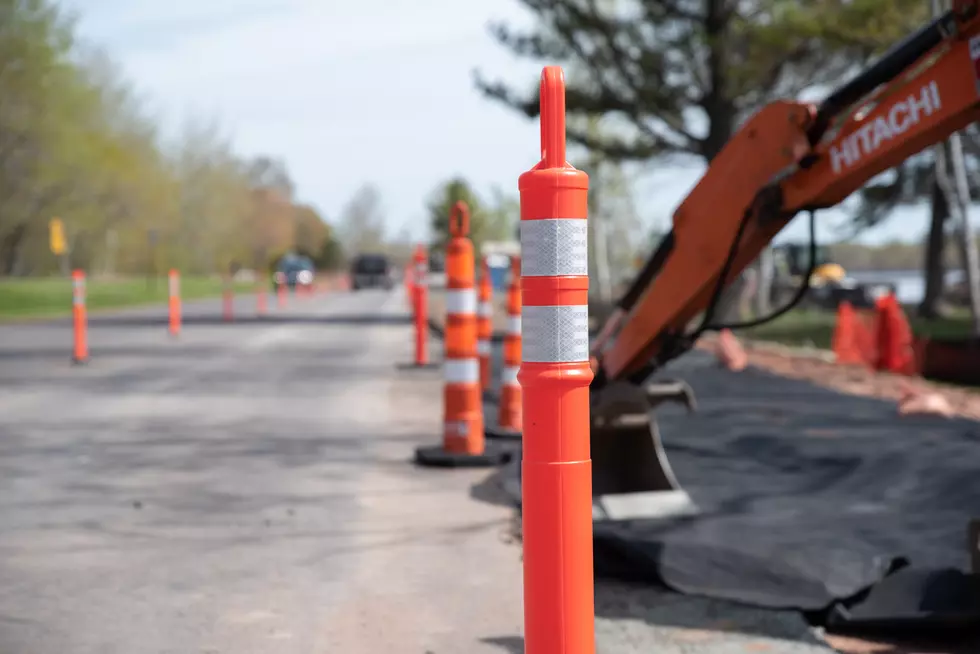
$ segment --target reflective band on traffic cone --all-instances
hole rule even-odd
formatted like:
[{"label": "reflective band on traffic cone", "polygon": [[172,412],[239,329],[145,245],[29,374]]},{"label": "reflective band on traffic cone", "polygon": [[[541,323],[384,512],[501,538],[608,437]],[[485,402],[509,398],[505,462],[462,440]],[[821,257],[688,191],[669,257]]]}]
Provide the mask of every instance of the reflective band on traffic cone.
[{"label": "reflective band on traffic cone", "polygon": [[476,293],[473,245],[467,236],[469,231],[469,210],[465,202],[457,202],[452,209],[449,224],[451,238],[446,249],[446,272],[447,276],[444,374],[444,402],[443,443],[441,447],[425,447],[416,449],[416,460],[422,465],[455,466],[477,466],[496,465],[510,458],[498,450],[487,450],[484,435],[484,419],[480,384],[477,345],[477,297]]},{"label": "reflective band on traffic cone", "polygon": [[589,363],[587,236],[588,176],[566,163],[564,75],[560,67],[548,66],[542,73],[540,92],[541,162],[519,178],[522,264],[522,362],[518,376],[524,398],[521,478],[524,573],[524,638],[526,654],[591,654],[595,653],[592,508],[592,475],[590,455],[590,386],[593,376]]},{"label": "reflective band on traffic cone", "polygon": [[82,364],[88,361],[87,326],[86,297],[86,285],[84,271],[76,270],[72,272],[73,294],[73,354],[72,361],[76,364]]},{"label": "reflective band on traffic cone", "polygon": [[286,287],[284,283],[278,283],[276,290],[277,302],[277,307],[281,309],[285,307],[287,299],[287,291]]},{"label": "reflective band on traffic cone", "polygon": [[522,340],[520,272],[521,264],[521,257],[513,257],[507,299],[507,322],[503,347],[503,363],[500,377],[501,385],[496,429],[486,431],[488,437],[506,439],[520,439],[523,419],[522,412],[522,392],[518,379],[518,375],[522,359]]},{"label": "reflective band on traffic cone", "polygon": [[479,283],[477,320],[478,340],[477,344],[480,369],[480,383],[483,391],[488,390],[491,384],[491,344],[493,327],[492,318],[492,293],[488,265],[485,259],[481,263],[481,269]]},{"label": "reflective band on traffic cone", "polygon": [[180,289],[179,274],[177,270],[170,270],[168,279],[169,301],[169,334],[175,337],[179,335],[181,324],[181,312]]}]

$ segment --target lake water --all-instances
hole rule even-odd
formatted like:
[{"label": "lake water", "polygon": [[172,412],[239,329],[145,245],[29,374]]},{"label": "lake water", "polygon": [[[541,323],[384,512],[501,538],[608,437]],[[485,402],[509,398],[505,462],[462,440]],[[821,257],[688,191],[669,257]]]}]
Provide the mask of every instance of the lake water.
[{"label": "lake water", "polygon": [[[899,302],[906,304],[915,304],[921,301],[923,297],[925,286],[923,273],[916,271],[886,271],[849,271],[849,275],[859,282],[882,283],[892,283],[896,285],[896,292]],[[962,280],[962,271],[949,271],[946,276],[948,285]]]},{"label": "lake water", "polygon": [[[921,302],[924,292],[924,278],[921,272],[904,270],[882,270],[878,271],[849,271],[849,275],[860,282],[881,283],[892,283],[896,285],[897,296],[899,301],[904,304],[916,304]],[[490,270],[492,284],[496,292],[506,290],[509,271],[507,267],[492,266]],[[947,283],[951,284],[956,283],[962,279],[962,271],[956,270],[947,273]]]}]

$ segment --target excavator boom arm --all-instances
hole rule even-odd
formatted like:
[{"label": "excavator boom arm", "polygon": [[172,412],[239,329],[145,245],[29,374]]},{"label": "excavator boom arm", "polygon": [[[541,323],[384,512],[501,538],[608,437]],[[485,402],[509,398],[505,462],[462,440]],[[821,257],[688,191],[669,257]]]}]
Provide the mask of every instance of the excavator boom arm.
[{"label": "excavator boom arm", "polygon": [[[714,159],[693,190],[673,214],[673,228],[648,261],[603,330],[601,342],[592,348],[598,364],[593,388],[624,378],[640,382],[659,366],[689,348],[701,330],[690,336],[687,325],[700,313],[707,324],[720,294],[798,212],[833,207],[874,177],[980,118],[980,0],[955,0],[953,9],[895,46],[874,65],[829,96],[819,107],[786,100],[769,104],[752,116]],[[721,325],[704,324],[702,328],[716,329]]]}]

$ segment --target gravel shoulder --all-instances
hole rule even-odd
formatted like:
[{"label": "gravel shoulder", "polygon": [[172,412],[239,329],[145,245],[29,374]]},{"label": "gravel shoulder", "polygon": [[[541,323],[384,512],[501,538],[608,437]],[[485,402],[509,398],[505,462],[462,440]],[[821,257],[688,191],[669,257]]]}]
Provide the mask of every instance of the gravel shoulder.
[{"label": "gravel shoulder", "polygon": [[[810,348],[794,348],[774,343],[741,339],[750,365],[784,377],[803,380],[847,394],[897,401],[903,396],[905,389],[910,388],[940,394],[948,400],[954,415],[980,421],[980,390],[943,384],[924,379],[879,372],[859,366],[835,364],[833,352]],[[713,333],[699,340],[697,347],[704,350],[714,350],[717,346],[717,337]]]}]

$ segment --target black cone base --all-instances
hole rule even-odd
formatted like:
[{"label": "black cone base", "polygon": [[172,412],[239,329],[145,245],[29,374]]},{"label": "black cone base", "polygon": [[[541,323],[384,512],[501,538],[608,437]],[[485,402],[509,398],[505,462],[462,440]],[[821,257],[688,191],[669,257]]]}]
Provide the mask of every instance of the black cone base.
[{"label": "black cone base", "polygon": [[460,453],[453,453],[445,451],[441,445],[420,447],[415,450],[415,462],[421,466],[430,467],[458,468],[471,467],[494,467],[508,463],[514,453],[497,448],[487,443],[483,454],[475,455]]},{"label": "black cone base", "polygon": [[487,439],[504,441],[522,441],[522,432],[502,427],[488,427],[485,431],[485,436]]}]

